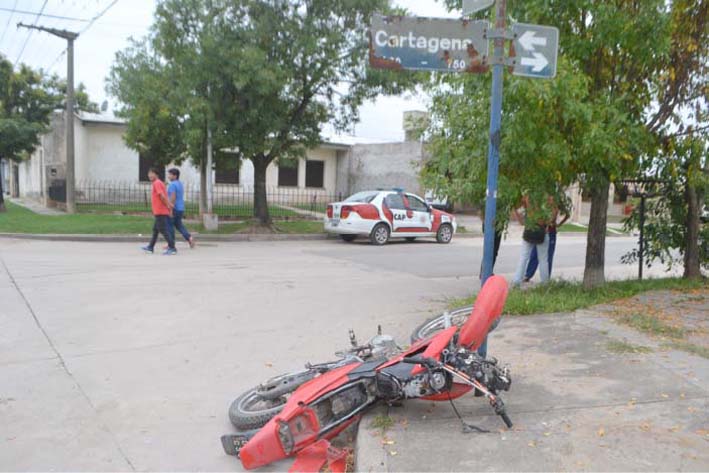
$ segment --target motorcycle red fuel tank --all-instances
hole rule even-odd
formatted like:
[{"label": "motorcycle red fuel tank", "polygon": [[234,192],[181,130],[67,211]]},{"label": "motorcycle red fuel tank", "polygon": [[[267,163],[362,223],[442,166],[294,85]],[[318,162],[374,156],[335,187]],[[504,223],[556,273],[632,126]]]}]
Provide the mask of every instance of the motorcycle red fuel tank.
[{"label": "motorcycle red fuel tank", "polygon": [[[282,411],[257,432],[255,436],[240,450],[239,456],[244,468],[251,470],[285,458],[313,442],[320,429],[317,417],[306,405],[312,402],[324,393],[332,391],[345,384],[348,380],[348,373],[360,366],[361,363],[356,362],[323,374],[305,383],[292,394]],[[305,427],[296,440],[291,452],[287,453],[282,446],[278,431],[282,422],[288,423],[301,420]],[[331,432],[329,436],[334,436],[350,423],[346,423],[335,431]]]},{"label": "motorcycle red fuel tank", "polygon": [[458,341],[459,345],[472,350],[478,349],[483,342],[493,323],[500,317],[507,297],[508,287],[506,280],[500,276],[491,276],[487,281],[476,298],[473,310],[471,315],[461,329]]}]

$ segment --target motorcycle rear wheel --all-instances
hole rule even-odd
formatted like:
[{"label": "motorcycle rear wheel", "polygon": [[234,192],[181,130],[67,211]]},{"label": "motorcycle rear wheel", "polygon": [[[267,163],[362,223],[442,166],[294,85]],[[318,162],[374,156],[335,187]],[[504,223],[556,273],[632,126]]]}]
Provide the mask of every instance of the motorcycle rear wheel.
[{"label": "motorcycle rear wheel", "polygon": [[[411,342],[414,343],[431,337],[445,328],[445,320],[444,313],[427,320],[418,326],[411,334]],[[466,322],[472,311],[473,306],[468,306],[449,311],[449,315],[451,320],[451,324],[460,327]]]},{"label": "motorcycle rear wheel", "polygon": [[305,370],[298,372],[285,374],[270,379],[256,387],[243,393],[232,402],[229,408],[229,418],[232,424],[240,431],[249,431],[263,427],[272,418],[282,410],[290,394],[303,384],[318,375],[320,371],[312,370]]}]

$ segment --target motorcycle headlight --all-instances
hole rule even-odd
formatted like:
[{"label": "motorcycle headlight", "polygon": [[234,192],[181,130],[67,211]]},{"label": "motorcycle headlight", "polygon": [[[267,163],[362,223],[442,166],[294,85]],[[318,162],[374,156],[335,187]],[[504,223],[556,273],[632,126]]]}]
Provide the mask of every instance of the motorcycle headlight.
[{"label": "motorcycle headlight", "polygon": [[292,453],[294,446],[294,442],[292,434],[289,427],[288,423],[284,422],[279,422],[278,434],[281,445],[286,455],[290,455]]}]

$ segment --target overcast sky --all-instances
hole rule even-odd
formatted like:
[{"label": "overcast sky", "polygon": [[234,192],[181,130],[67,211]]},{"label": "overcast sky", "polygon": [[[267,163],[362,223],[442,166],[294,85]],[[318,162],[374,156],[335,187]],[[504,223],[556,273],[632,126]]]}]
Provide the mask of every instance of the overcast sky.
[{"label": "overcast sky", "polygon": [[[126,47],[128,37],[140,38],[145,35],[152,20],[156,0],[0,0],[0,52],[14,63],[18,61],[66,76],[66,57],[63,53],[66,46],[66,41],[42,32],[15,28],[18,22],[83,32],[75,44],[75,81],[86,83],[91,99],[100,104],[105,100],[109,100],[109,108],[116,108],[104,89],[105,80],[116,52]],[[410,97],[381,98],[375,103],[367,103],[361,110],[362,122],[355,128],[356,135],[365,138],[388,141],[402,139],[404,134],[401,126],[403,110],[425,110],[424,97]],[[439,1],[431,0],[396,0],[397,4],[405,7],[415,15],[436,17],[451,16]],[[36,13],[41,11],[45,16],[37,17]],[[105,12],[101,17],[92,22],[101,12]]]}]

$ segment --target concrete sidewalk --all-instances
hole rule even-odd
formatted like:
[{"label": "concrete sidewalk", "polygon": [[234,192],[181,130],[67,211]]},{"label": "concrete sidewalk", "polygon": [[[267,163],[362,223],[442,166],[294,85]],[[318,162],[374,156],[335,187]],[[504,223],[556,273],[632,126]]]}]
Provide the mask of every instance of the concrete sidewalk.
[{"label": "concrete sidewalk", "polygon": [[57,216],[66,215],[66,213],[57,209],[50,208],[44,205],[39,202],[29,199],[15,198],[7,198],[7,200],[15,204],[25,208],[35,213],[40,215],[51,216]]},{"label": "concrete sidewalk", "polygon": [[[511,391],[503,394],[514,428],[508,431],[484,399],[468,396],[454,401],[465,421],[491,431],[484,434],[462,434],[461,424],[448,403],[416,401],[370,413],[362,422],[358,440],[357,471],[705,471],[709,470],[709,359],[665,348],[663,342],[614,323],[601,309],[567,314],[507,318],[491,336],[490,354],[511,365],[513,380]],[[395,423],[384,435],[370,427],[376,415],[389,415]],[[701,300],[696,296],[687,296],[696,306],[696,312],[705,322],[709,311],[709,299],[705,290]],[[615,348],[620,343],[646,347],[652,351],[625,354]]]}]

